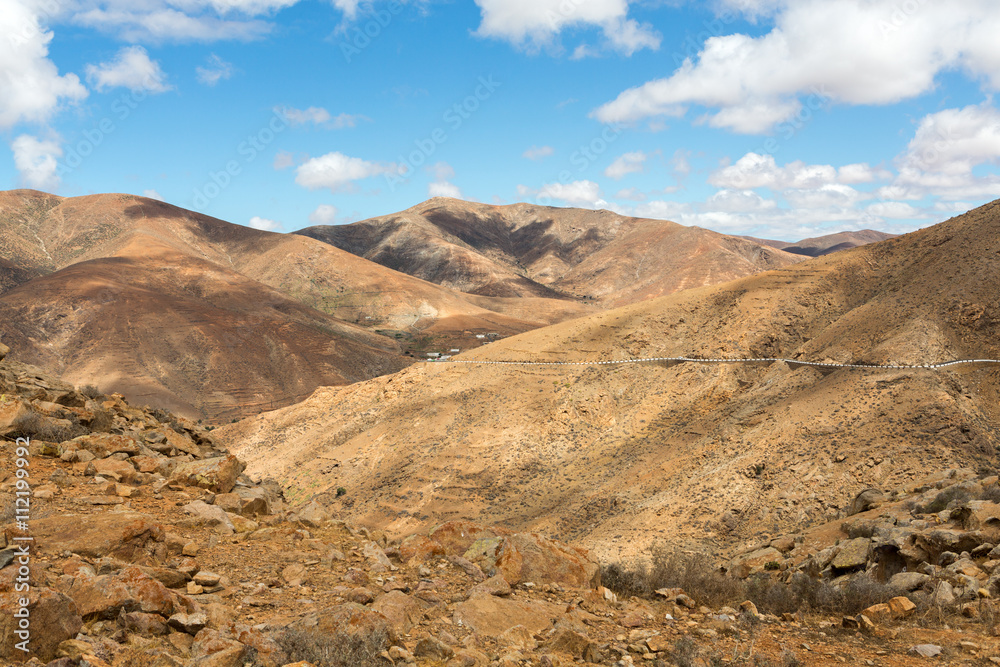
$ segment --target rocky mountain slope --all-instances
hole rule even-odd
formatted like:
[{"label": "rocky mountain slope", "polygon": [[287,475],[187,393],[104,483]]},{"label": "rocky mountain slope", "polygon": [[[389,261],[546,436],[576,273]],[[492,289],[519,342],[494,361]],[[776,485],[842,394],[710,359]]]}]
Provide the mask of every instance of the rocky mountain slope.
[{"label": "rocky mountain slope", "polygon": [[[865,496],[864,511],[839,527],[779,538],[733,562],[747,582],[714,572],[703,558],[686,558],[682,568],[639,575],[600,565],[586,552],[538,535],[454,520],[401,541],[390,541],[383,532],[342,521],[327,501],[285,498],[276,483],[245,475],[243,462],[218,446],[209,429],[165,411],[134,408],[122,397],[74,387],[35,368],[4,359],[8,349],[0,344],[0,449],[10,465],[0,471],[0,662],[55,667],[389,667],[393,665],[497,667],[586,663],[617,666],[690,664],[837,665],[847,656],[864,664],[921,665],[928,655],[943,655],[950,664],[977,664],[1000,653],[1000,644],[986,619],[997,612],[992,595],[1000,593],[981,531],[910,529],[908,535],[926,535],[941,545],[979,540],[974,552],[939,567],[926,563],[896,589],[857,573],[876,551],[875,538],[859,549],[857,533],[881,511],[876,539],[901,503],[929,499],[934,511],[942,493],[959,503],[970,494],[1000,496],[995,477],[976,479],[959,472],[880,498]],[[841,570],[838,584],[806,573],[823,558]],[[970,518],[957,506],[933,517],[951,523]],[[15,493],[29,491],[27,511],[15,511]],[[673,587],[643,588],[679,576]],[[993,501],[968,501],[982,509],[1000,507]]]},{"label": "rocky mountain slope", "polygon": [[476,340],[469,332],[509,335],[592,311],[587,306],[563,300],[531,299],[522,302],[465,295],[394,271],[306,237],[263,232],[200,215],[154,200],[126,195],[98,195],[66,199],[33,191],[0,192],[0,336],[15,347],[20,359],[66,375],[71,381],[90,382],[191,415],[227,419],[300,400],[318,386],[342,384],[393,371],[411,362],[402,354],[419,342],[442,338],[444,350],[456,339]]},{"label": "rocky mountain slope", "polygon": [[[247,461],[251,471],[269,470],[290,488],[349,489],[353,502],[340,511],[402,536],[454,517],[543,532],[593,550],[601,558],[620,558],[667,539],[724,554],[793,528],[838,518],[861,489],[895,487],[923,475],[954,467],[995,467],[1000,439],[1000,367],[968,364],[944,369],[825,370],[780,362],[765,364],[646,363],[609,366],[548,366],[424,364],[349,387],[320,389],[305,402],[224,428],[219,435]],[[774,357],[843,363],[921,364],[948,358],[1000,358],[997,263],[1000,251],[1000,203],[996,202],[921,231],[717,286],[694,289],[522,334],[460,356],[458,360],[596,361],[661,356]]]},{"label": "rocky mountain slope", "polygon": [[322,241],[401,272],[468,293],[492,296],[525,296],[592,299],[609,306],[622,305],[694,287],[714,284],[798,262],[802,258],[755,242],[666,221],[624,217],[611,212],[521,204],[495,206],[438,197],[396,214],[345,225],[308,227],[296,233]]}]

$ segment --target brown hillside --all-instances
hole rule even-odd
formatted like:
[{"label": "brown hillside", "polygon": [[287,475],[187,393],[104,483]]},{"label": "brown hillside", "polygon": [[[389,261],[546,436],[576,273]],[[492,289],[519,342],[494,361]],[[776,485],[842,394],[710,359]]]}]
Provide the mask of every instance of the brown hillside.
[{"label": "brown hillside", "polygon": [[782,250],[786,252],[813,257],[820,256],[847,249],[893,238],[897,235],[871,230],[841,232],[807,239],[796,242],[775,241],[746,236],[740,237],[748,240]]},{"label": "brown hillside", "polygon": [[[943,370],[820,370],[788,364],[716,365],[688,363],[548,367],[424,364],[350,387],[321,389],[303,403],[225,428],[223,438],[250,461],[250,469],[281,475],[291,487],[346,487],[355,499],[342,511],[403,534],[457,515],[520,529],[530,527],[594,549],[601,558],[619,558],[661,540],[688,540],[724,553],[746,542],[840,516],[855,494],[867,487],[893,488],[915,477],[957,466],[993,466],[1000,441],[1000,367],[964,366]],[[1000,358],[1000,305],[1000,203],[996,202],[925,230],[714,287],[700,288],[522,334],[458,358],[476,360],[605,360],[657,356],[751,357],[772,356],[831,362],[914,363],[966,357]]]},{"label": "brown hillside", "polygon": [[[63,198],[28,190],[0,192],[0,309],[9,316],[0,321],[0,336],[13,343],[19,359],[103,388],[162,403],[188,415],[218,418],[240,415],[303,398],[318,386],[352,382],[399,369],[408,362],[401,355],[473,345],[476,333],[494,332],[504,337],[593,311],[591,307],[562,300],[534,299],[529,303],[467,295],[399,273],[312,239],[259,231],[190,212],[155,200],[116,194]],[[100,299],[92,299],[93,285],[116,285]],[[265,327],[260,337],[247,336],[258,326]],[[257,307],[261,299],[270,305],[261,313]],[[251,341],[234,347],[225,341]]]},{"label": "brown hillside", "polygon": [[679,290],[725,281],[797,262],[802,259],[757,243],[666,221],[624,217],[611,212],[526,205],[494,206],[444,198],[434,198],[408,210],[347,225],[310,227],[296,233],[320,240],[399,271],[464,292],[492,296],[588,297],[614,306],[672,293]]},{"label": "brown hillside", "polygon": [[57,371],[74,383],[112,387],[139,402],[166,406],[183,414],[223,419],[296,402],[318,386],[351,383],[405,367],[396,342],[311,309],[261,284],[208,262],[144,244],[142,258],[120,257],[81,262],[7,292],[0,299],[3,340],[16,351],[16,356]]},{"label": "brown hillside", "polygon": [[577,316],[590,312],[585,306],[553,303],[550,308],[542,301],[528,322],[505,316],[508,304],[481,300],[473,306],[460,294],[385,268],[332,247],[300,236],[260,231],[205,216],[156,200],[124,194],[104,194],[64,199],[32,190],[0,191],[0,229],[5,240],[0,256],[22,266],[49,272],[88,259],[141,254],[142,244],[132,243],[137,236],[154,239],[182,254],[210,261],[280,290],[295,299],[339,318],[367,325],[421,330],[444,318],[466,316],[480,329],[502,329],[505,334],[523,331],[556,321],[566,315]]}]

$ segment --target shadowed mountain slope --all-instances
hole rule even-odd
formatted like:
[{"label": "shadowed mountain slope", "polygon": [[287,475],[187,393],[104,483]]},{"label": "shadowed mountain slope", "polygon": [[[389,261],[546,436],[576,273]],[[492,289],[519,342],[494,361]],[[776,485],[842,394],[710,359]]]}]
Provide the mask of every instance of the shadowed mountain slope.
[{"label": "shadowed mountain slope", "polygon": [[320,240],[393,269],[464,292],[489,296],[530,296],[595,299],[612,307],[667,294],[683,289],[712,284],[799,262],[802,258],[748,240],[665,221],[624,217],[604,210],[544,207],[527,204],[495,206],[444,198],[434,198],[408,210],[347,225],[309,227],[296,233]]},{"label": "shadowed mountain slope", "polygon": [[[146,198],[114,194],[64,198],[29,190],[0,192],[0,333],[19,359],[66,375],[71,379],[165,405],[191,416],[221,418],[294,402],[321,385],[344,384],[396,370],[413,361],[402,356],[405,346],[442,337],[446,342],[468,330],[511,335],[594,310],[566,300],[531,299],[529,303],[470,296],[399,273],[320,242],[300,236],[264,232],[229,223]],[[376,335],[376,328],[398,331],[394,337]]]},{"label": "shadowed mountain slope", "polygon": [[[250,461],[250,468],[282,476],[290,487],[347,488],[351,497],[342,512],[403,534],[457,516],[540,530],[595,549],[602,558],[633,554],[659,540],[690,541],[723,552],[840,516],[856,493],[873,486],[888,492],[926,474],[959,466],[995,467],[1000,436],[1000,366],[966,365],[944,369],[824,370],[780,362],[767,364],[650,363],[609,366],[502,366],[429,363],[348,387],[320,389],[305,402],[225,428],[221,436]],[[457,359],[588,361],[667,356],[774,357],[842,363],[920,364],[943,359],[973,357],[1000,358],[1000,203],[995,202],[931,228],[717,286],[698,288],[529,332],[462,355]]]}]

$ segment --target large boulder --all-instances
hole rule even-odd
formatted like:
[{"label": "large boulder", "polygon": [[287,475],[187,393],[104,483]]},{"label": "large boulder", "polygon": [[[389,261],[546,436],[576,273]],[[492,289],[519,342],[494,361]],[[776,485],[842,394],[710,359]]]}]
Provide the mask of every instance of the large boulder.
[{"label": "large boulder", "polygon": [[32,523],[32,532],[37,546],[42,552],[54,555],[67,551],[89,558],[98,558],[109,556],[128,562],[150,561],[162,562],[166,555],[165,529],[150,516],[138,513],[125,513],[107,512],[98,514],[78,515],[69,514],[40,519]]},{"label": "large boulder", "polygon": [[82,449],[90,452],[97,458],[103,458],[116,453],[124,453],[132,456],[140,453],[139,443],[131,437],[116,434],[100,433],[94,433],[74,438],[63,445],[63,450]]},{"label": "large boulder", "polygon": [[383,614],[356,603],[346,603],[325,609],[319,612],[310,614],[299,620],[292,626],[293,630],[310,634],[322,639],[346,644],[361,643],[368,652],[376,654],[399,642],[398,636],[390,620]]},{"label": "large boulder", "polygon": [[76,636],[82,626],[82,620],[78,610],[72,599],[50,588],[32,586],[27,593],[29,628],[29,652],[25,653],[15,647],[22,639],[14,633],[19,630],[19,619],[14,615],[20,611],[19,601],[22,595],[8,590],[0,591],[0,662],[7,664],[36,658],[45,663],[55,659],[56,650],[60,643]]},{"label": "large boulder", "polygon": [[493,527],[484,527],[468,521],[461,520],[447,522],[432,530],[429,535],[430,539],[440,544],[446,554],[453,555],[462,555],[479,539],[510,535],[509,531]]},{"label": "large boulder", "polygon": [[870,538],[860,537],[845,542],[841,545],[839,550],[831,563],[835,573],[840,573],[853,571],[864,568],[867,563],[871,547],[871,542]]},{"label": "large boulder", "polygon": [[175,605],[173,594],[162,583],[144,573],[138,567],[128,567],[115,574],[95,577],[79,576],[75,578],[65,593],[74,600],[82,616],[87,620],[99,618],[107,619],[116,618],[121,611],[152,613],[167,617],[174,613]]},{"label": "large boulder", "polygon": [[10,348],[4,344],[0,342],[0,362],[10,353]]},{"label": "large boulder", "polygon": [[208,504],[201,500],[196,500],[183,506],[183,511],[191,517],[183,521],[194,525],[205,525],[212,528],[220,534],[233,534],[236,530],[229,514],[220,507]]},{"label": "large boulder", "polygon": [[170,478],[170,482],[203,488],[216,493],[229,493],[234,487],[237,479],[245,468],[245,464],[231,454],[223,457],[181,463],[174,470]]},{"label": "large boulder", "polygon": [[469,628],[480,636],[497,638],[512,628],[519,625],[523,626],[533,635],[549,628],[555,620],[563,615],[564,607],[541,600],[530,601],[500,598],[487,594],[478,594],[456,605],[453,618],[455,624]]},{"label": "large boulder", "polygon": [[369,608],[380,613],[388,619],[395,631],[399,634],[409,633],[423,618],[425,609],[431,607],[428,603],[396,590],[381,595]]},{"label": "large boulder", "polygon": [[37,415],[27,401],[15,396],[0,396],[0,436],[5,436],[16,433],[22,424],[33,415]]},{"label": "large boulder", "polygon": [[478,565],[488,577],[500,573],[512,586],[523,582],[546,583],[557,583],[578,588],[595,588],[600,585],[600,566],[590,559],[586,550],[567,546],[538,534],[520,533],[509,536],[482,537],[471,545],[463,557]]}]

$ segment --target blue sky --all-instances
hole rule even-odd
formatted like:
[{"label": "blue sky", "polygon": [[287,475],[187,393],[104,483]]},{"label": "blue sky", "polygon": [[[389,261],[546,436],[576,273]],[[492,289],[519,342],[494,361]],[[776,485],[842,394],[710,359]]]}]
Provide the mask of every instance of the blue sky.
[{"label": "blue sky", "polygon": [[5,144],[0,169],[3,188],[32,187],[68,196],[102,192],[141,193],[237,223],[288,232],[313,224],[338,224],[402,210],[437,194],[499,204],[521,201],[614,210],[626,214],[669,219],[725,232],[793,240],[843,229],[913,230],[1000,197],[1000,111],[992,100],[1000,82],[1000,15],[992,0],[720,0],[713,2],[598,0],[477,0],[473,2],[312,0],[0,0],[0,129]]}]

